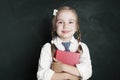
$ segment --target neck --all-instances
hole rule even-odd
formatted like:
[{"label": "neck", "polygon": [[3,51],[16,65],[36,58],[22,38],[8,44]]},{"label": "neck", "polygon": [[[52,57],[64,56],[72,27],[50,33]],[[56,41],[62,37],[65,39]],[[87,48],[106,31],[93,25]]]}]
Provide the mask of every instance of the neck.
[{"label": "neck", "polygon": [[68,42],[72,39],[70,38],[60,38],[61,40],[65,42]]}]

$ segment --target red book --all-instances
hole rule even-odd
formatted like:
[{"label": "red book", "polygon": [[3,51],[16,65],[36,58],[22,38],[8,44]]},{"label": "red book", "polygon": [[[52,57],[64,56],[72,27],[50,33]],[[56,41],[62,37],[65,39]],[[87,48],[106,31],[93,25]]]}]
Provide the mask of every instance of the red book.
[{"label": "red book", "polygon": [[56,53],[55,56],[56,54],[55,58],[65,64],[66,64],[74,66],[77,64],[79,64],[80,54],[80,53],[71,52],[59,50],[56,50]]}]

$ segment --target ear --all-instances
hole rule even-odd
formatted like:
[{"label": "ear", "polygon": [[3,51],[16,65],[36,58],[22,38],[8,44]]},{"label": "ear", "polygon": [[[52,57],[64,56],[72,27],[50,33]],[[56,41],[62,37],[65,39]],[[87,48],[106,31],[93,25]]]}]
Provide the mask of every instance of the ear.
[{"label": "ear", "polygon": [[54,32],[56,31],[56,30],[54,26],[52,28],[53,33]]},{"label": "ear", "polygon": [[54,28],[53,31],[56,32],[56,28]]}]

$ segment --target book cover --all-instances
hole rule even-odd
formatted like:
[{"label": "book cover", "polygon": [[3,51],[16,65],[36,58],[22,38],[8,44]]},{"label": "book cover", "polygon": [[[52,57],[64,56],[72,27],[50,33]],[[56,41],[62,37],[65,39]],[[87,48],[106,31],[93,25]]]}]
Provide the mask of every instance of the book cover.
[{"label": "book cover", "polygon": [[55,58],[65,64],[66,64],[74,66],[77,64],[79,64],[80,54],[80,53],[71,52],[59,50],[56,50],[56,53],[55,56],[56,54]]}]

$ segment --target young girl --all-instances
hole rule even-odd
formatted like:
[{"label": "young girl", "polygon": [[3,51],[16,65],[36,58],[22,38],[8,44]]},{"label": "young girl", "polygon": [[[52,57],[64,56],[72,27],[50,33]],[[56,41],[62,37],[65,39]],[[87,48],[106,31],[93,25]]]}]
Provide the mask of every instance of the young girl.
[{"label": "young girl", "polygon": [[[40,80],[86,80],[90,78],[92,74],[92,68],[90,56],[88,48],[86,44],[80,41],[80,36],[79,23],[78,16],[76,12],[73,8],[66,6],[64,6],[60,8],[59,9],[54,11],[53,15],[54,15],[52,22],[52,38],[51,43],[47,43],[43,46],[41,50],[39,62],[37,75],[37,79]],[[69,48],[68,48],[70,52],[79,52],[80,56],[81,55],[79,60],[80,62],[80,63],[73,66],[65,64],[58,60],[54,58],[55,52],[56,49],[60,50],[64,50],[66,49],[63,44],[63,42],[67,42],[67,46],[69,46]],[[76,37],[77,35],[77,39]]]}]

